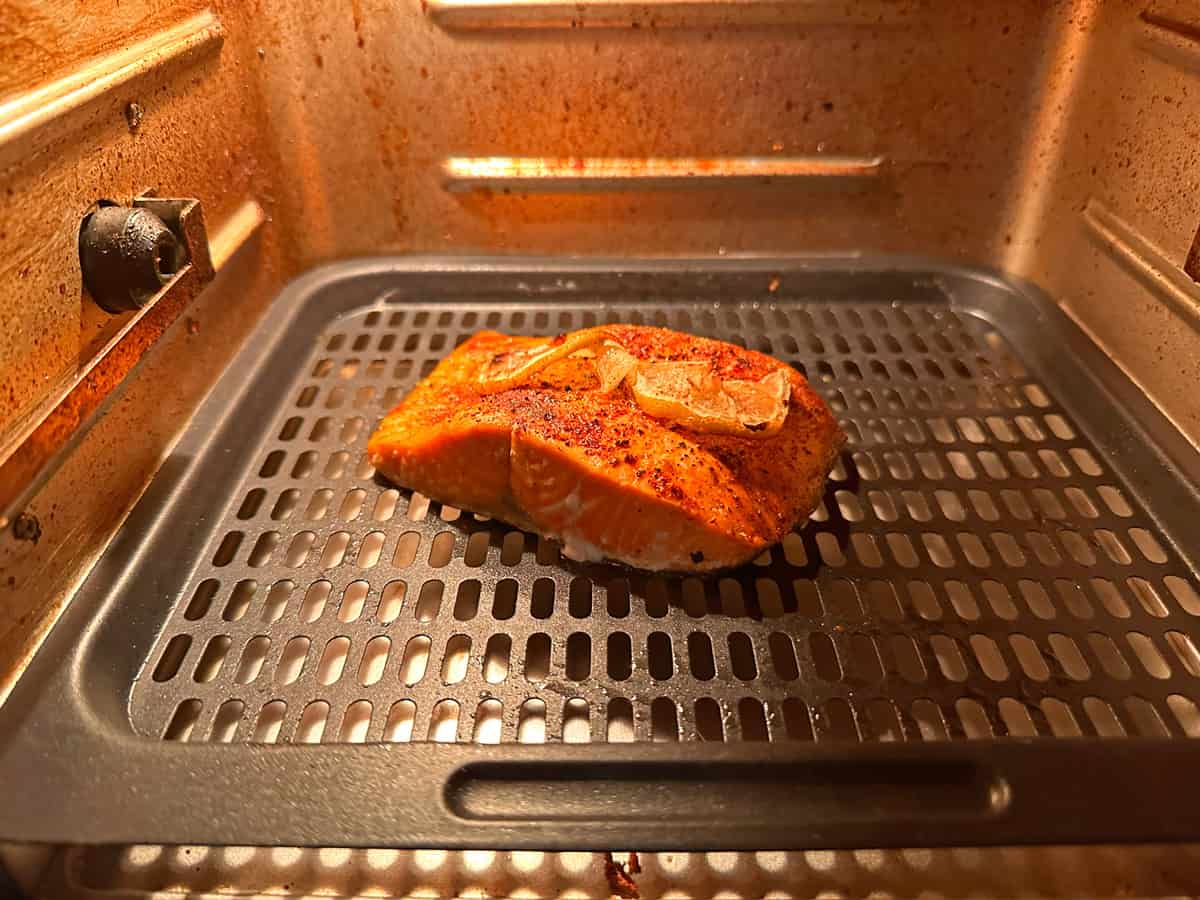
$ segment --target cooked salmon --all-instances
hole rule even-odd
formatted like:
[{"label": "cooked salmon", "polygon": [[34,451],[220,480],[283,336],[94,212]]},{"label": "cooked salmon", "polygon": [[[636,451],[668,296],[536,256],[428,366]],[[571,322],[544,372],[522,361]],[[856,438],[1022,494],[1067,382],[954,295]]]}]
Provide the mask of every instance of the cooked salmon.
[{"label": "cooked salmon", "polygon": [[525,338],[480,331],[450,354],[383,419],[368,443],[368,454],[377,471],[395,483],[457,508],[485,514],[560,541],[567,557],[588,561],[606,558],[648,570],[711,571],[745,563],[779,540],[818,506],[826,478],[845,439],[829,409],[798,372],[769,356],[727,343],[660,328],[612,325],[551,338]]}]

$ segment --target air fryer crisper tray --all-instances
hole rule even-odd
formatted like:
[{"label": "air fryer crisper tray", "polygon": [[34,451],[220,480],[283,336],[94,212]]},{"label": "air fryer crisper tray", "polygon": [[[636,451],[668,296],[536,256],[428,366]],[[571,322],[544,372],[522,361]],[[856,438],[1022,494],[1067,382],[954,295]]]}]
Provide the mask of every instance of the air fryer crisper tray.
[{"label": "air fryer crisper tray", "polygon": [[[1200,839],[1200,810],[1193,791],[1200,753],[1200,658],[1194,524],[1200,520],[1195,456],[1146,401],[1044,296],[989,275],[907,261],[750,260],[661,263],[392,259],[325,267],[282,293],[212,394],[0,713],[0,839],[35,841],[509,848],[766,849]],[[362,451],[373,425],[404,390],[475,329],[548,334],[611,320],[667,325],[760,348],[803,369],[851,437],[814,520],[750,566],[713,580],[658,576],[563,559],[554,544],[405,493],[375,479]]]}]

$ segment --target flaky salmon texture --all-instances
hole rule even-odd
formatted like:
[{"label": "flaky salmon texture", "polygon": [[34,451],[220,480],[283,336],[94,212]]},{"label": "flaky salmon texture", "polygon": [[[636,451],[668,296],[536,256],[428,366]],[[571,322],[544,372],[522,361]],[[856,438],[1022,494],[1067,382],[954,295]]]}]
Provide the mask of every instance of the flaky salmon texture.
[{"label": "flaky salmon texture", "polygon": [[475,335],[450,354],[384,418],[369,441],[368,454],[376,470],[391,481],[448,505],[494,517],[560,541],[566,557],[587,562],[606,558],[647,570],[704,572],[733,567],[752,559],[779,540],[818,506],[828,474],[845,439],[829,409],[798,372],[771,357],[727,343],[660,328],[612,325],[549,338],[514,337],[486,331]]}]

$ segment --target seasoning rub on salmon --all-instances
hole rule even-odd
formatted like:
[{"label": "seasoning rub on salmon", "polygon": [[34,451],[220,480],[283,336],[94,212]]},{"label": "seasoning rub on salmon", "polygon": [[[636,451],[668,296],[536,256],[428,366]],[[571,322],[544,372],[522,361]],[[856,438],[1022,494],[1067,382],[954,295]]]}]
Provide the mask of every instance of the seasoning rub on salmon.
[{"label": "seasoning rub on salmon", "polygon": [[777,542],[818,506],[825,480],[845,439],[829,410],[798,372],[769,356],[732,345],[661,328],[612,325],[546,338],[512,337],[493,332],[479,332],[448,356],[384,418],[369,441],[368,452],[375,469],[391,481],[453,506],[491,516],[560,541],[566,556],[580,560],[610,559],[648,570],[709,571],[742,564]]}]

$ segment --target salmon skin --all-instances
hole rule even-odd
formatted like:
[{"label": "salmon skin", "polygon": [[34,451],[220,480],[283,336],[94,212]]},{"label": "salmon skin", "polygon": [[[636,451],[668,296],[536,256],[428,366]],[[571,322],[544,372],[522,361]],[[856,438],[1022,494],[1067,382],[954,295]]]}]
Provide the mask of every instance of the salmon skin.
[{"label": "salmon skin", "polygon": [[[523,338],[486,331],[477,333],[446,357],[381,422],[367,445],[375,469],[392,482],[454,507],[485,514],[562,542],[564,555],[580,561],[615,560],[638,568],[658,571],[707,572],[741,565],[779,541],[818,506],[827,476],[846,438],[827,407],[798,372],[772,357],[722,342],[655,327],[604,326],[603,343],[556,359],[517,383],[493,377],[498,368],[519,366],[576,337]],[[682,370],[703,372],[710,386],[776,384],[787,395],[771,434],[756,434],[752,422],[744,433],[717,433],[648,413],[635,372],[605,391],[597,356],[608,352],[657,373],[665,362],[690,364]]]}]

